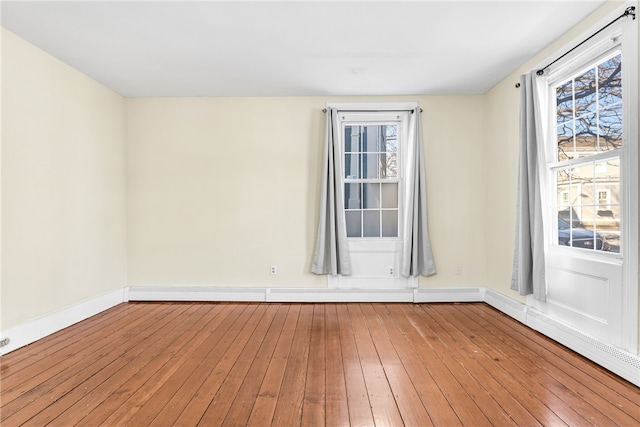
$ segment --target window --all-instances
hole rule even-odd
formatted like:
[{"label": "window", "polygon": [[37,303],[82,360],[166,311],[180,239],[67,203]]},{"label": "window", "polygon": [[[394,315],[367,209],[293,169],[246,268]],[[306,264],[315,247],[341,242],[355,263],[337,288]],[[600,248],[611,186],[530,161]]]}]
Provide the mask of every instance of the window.
[{"label": "window", "polygon": [[399,234],[400,204],[399,200],[402,162],[400,152],[404,137],[406,113],[358,112],[360,113],[340,113],[339,117],[344,176],[344,201],[347,238],[398,238]]},{"label": "window", "polygon": [[610,191],[608,190],[600,190],[602,191],[598,191],[598,205],[599,209],[606,208],[610,207]]},{"label": "window", "polygon": [[557,78],[551,88],[555,105],[554,109],[555,147],[551,169],[555,176],[556,193],[560,195],[557,206],[558,222],[556,244],[592,250],[620,252],[620,176],[620,160],[624,142],[622,56],[620,46],[616,45],[581,67]]},{"label": "window", "polygon": [[544,247],[543,298],[531,303],[546,314],[602,340],[633,352],[638,348],[638,55],[638,26],[631,16],[623,12],[621,7],[564,49],[565,54],[555,58],[534,81],[534,98],[540,102],[537,112],[542,119],[535,129],[545,142],[539,149],[540,185],[543,209]]},{"label": "window", "polygon": [[369,112],[341,112],[338,117],[340,132],[340,143],[344,174],[343,178],[345,217],[348,238],[399,238],[400,215],[401,173],[402,167],[401,150],[407,126],[406,122],[409,112],[387,112],[371,111]]}]

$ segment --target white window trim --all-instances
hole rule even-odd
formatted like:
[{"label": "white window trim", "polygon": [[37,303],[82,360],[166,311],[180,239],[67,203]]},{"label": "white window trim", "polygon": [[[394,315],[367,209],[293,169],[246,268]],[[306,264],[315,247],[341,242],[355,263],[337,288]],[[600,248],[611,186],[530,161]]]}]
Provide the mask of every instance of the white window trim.
[{"label": "white window trim", "polygon": [[[621,242],[621,253],[624,257],[623,270],[623,299],[622,303],[623,319],[623,348],[638,353],[639,312],[638,301],[640,284],[638,282],[638,207],[639,202],[638,169],[639,164],[638,147],[638,118],[639,114],[638,95],[638,23],[623,22],[632,18],[626,17],[602,31],[597,36],[545,70],[545,75],[547,82],[558,80],[558,73],[568,69],[577,69],[579,64],[583,63],[610,50],[613,43],[618,43],[617,38],[621,36],[623,40],[621,46],[624,64],[623,76],[634,76],[624,80],[623,122],[625,139],[620,157],[622,163],[626,165],[621,171],[621,198],[626,201],[621,205],[621,217],[625,218],[624,223],[625,229],[620,231],[625,237]],[[538,69],[555,60],[582,41],[593,35],[624,12],[629,6],[635,6],[638,13],[638,1],[628,1],[577,37],[538,64]],[[554,194],[552,174],[549,167],[553,164],[551,160],[555,154],[555,141],[551,141],[550,135],[543,135],[547,143],[545,150],[547,155],[546,170],[550,173],[545,175],[543,198],[550,200],[544,193]],[[613,259],[615,255],[592,251],[576,251],[576,257],[589,258],[594,256],[600,259],[606,257]],[[556,236],[556,222],[547,220],[545,236]],[[549,103],[543,106],[543,115],[551,118],[553,109],[549,107],[553,99],[548,99]],[[546,252],[549,253],[552,245],[550,239],[545,239]],[[553,218],[553,206],[545,213],[546,219]],[[535,306],[541,304],[527,297],[527,303]],[[554,129],[547,125],[547,130]],[[618,256],[619,262],[623,260]]]}]

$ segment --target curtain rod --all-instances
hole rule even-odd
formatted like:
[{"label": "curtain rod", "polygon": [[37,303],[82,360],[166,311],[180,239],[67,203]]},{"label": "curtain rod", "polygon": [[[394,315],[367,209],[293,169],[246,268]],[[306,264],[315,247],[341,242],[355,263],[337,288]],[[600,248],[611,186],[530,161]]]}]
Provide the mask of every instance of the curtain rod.
[{"label": "curtain rod", "polygon": [[620,19],[631,15],[634,21],[636,19],[635,6],[629,6],[623,13],[603,27],[587,38],[572,48],[550,63],[543,67],[537,70],[536,73],[538,76],[542,76],[547,68],[566,56],[579,47],[598,34]]},{"label": "curtain rod", "polygon": [[[413,109],[402,109],[398,110],[394,109],[388,110],[352,110],[346,109],[348,110],[338,110],[339,113],[346,112],[411,112],[413,115]],[[326,108],[322,110],[323,114],[327,112],[327,109]],[[424,109],[420,108],[420,112],[422,113]]]}]

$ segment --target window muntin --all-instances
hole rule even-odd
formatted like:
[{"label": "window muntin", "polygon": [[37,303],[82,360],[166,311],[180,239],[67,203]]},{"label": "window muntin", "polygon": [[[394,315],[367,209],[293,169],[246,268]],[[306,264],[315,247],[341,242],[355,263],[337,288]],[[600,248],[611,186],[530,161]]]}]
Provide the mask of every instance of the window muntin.
[{"label": "window muntin", "polygon": [[344,201],[347,238],[379,237],[397,238],[399,234],[398,226],[399,222],[399,150],[401,130],[401,121],[351,122],[344,120],[341,129],[343,141],[344,171]]},{"label": "window muntin", "polygon": [[620,198],[620,158],[623,145],[623,105],[622,54],[618,48],[601,57],[568,78],[563,79],[552,88],[555,101],[555,149],[553,170],[555,175],[558,221],[556,244],[598,251],[620,252],[621,203]]}]

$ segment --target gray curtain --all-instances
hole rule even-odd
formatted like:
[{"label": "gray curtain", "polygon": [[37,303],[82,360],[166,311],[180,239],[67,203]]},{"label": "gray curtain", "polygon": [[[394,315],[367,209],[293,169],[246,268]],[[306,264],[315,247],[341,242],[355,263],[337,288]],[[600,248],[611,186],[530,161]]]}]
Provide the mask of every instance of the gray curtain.
[{"label": "gray curtain", "polygon": [[320,213],[316,245],[311,271],[316,274],[351,275],[351,268],[346,236],[346,226],[344,212],[344,197],[341,182],[341,156],[337,144],[338,133],[337,120],[337,112],[335,108],[327,108],[326,117],[326,127],[324,147]]},{"label": "gray curtain", "polygon": [[403,234],[402,261],[400,273],[405,277],[422,275],[427,276],[435,274],[436,272],[429,236],[427,224],[426,183],[424,161],[422,151],[423,144],[422,137],[420,108],[415,108],[411,116],[407,148],[409,152],[405,158],[408,159],[405,171],[405,199],[407,203],[403,217]]},{"label": "gray curtain", "polygon": [[517,202],[516,233],[511,289],[518,291],[522,295],[533,294],[534,298],[544,302],[546,298],[546,284],[543,217],[541,170],[541,164],[544,158],[543,126],[541,108],[545,105],[538,88],[536,72],[533,71],[520,77],[520,153]]}]

